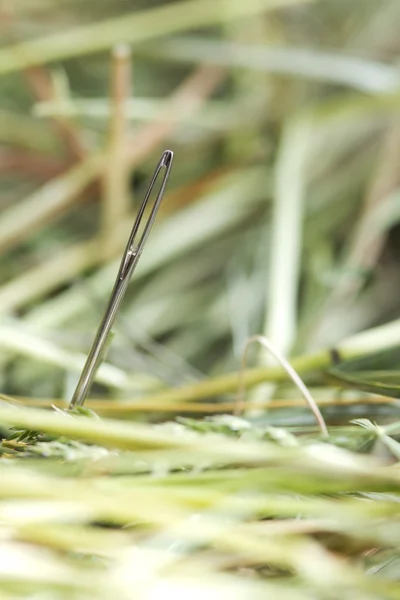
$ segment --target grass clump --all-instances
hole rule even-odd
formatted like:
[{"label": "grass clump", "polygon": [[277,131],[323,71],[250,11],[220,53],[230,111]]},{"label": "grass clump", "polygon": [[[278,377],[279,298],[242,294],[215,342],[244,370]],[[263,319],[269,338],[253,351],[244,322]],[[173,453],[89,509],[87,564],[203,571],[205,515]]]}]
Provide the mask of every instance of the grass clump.
[{"label": "grass clump", "polygon": [[20,427],[30,424],[43,433],[3,441],[0,465],[2,480],[0,514],[5,531],[0,587],[11,598],[23,597],[27,589],[53,597],[100,598],[115,594],[122,598],[149,598],[154,594],[227,593],[239,598],[261,597],[267,593],[279,598],[397,598],[399,593],[395,567],[399,551],[397,523],[400,482],[397,465],[399,443],[391,436],[393,425],[378,433],[374,427],[342,426],[328,443],[309,431],[294,435],[284,429],[261,426],[236,417],[227,416],[201,420],[182,419],[162,425],[123,424],[118,421],[64,415],[31,409],[0,411],[0,419]]}]

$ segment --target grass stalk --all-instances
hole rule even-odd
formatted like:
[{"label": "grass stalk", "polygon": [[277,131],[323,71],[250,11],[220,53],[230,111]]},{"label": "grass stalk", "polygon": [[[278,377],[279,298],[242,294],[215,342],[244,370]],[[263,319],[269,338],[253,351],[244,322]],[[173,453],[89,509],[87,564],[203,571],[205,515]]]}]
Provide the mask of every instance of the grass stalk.
[{"label": "grass stalk", "polygon": [[[202,402],[190,402],[186,401],[169,403],[152,401],[151,398],[137,399],[111,400],[91,398],[87,402],[87,407],[94,411],[101,416],[127,418],[138,413],[172,413],[183,414],[187,413],[206,414],[213,414],[234,413],[236,406],[236,401]],[[320,408],[329,407],[344,407],[361,405],[398,404],[398,399],[383,396],[361,395],[350,397],[336,395],[330,398],[322,397],[316,400]],[[48,408],[53,405],[59,408],[66,408],[67,404],[64,399],[56,398],[40,398],[16,396],[6,401],[14,401],[18,404],[34,408]],[[246,408],[268,408],[268,410],[277,410],[287,408],[300,408],[304,406],[304,399],[292,398],[294,399],[280,399],[268,400],[261,403],[246,401]]]},{"label": "grass stalk", "polygon": [[123,40],[137,44],[187,30],[214,25],[269,11],[306,3],[310,0],[250,0],[244,4],[241,0],[232,0],[228,4],[222,0],[185,0],[181,2],[174,2],[165,6],[156,7],[106,20],[106,21],[80,27],[20,43],[0,50],[0,73],[8,73],[35,65],[74,57],[109,49]]},{"label": "grass stalk", "polygon": [[251,337],[247,342],[243,354],[240,372],[240,383],[237,400],[237,406],[235,412],[238,415],[243,409],[243,394],[244,396],[243,376],[246,366],[248,352],[250,345],[254,342],[258,342],[267,349],[286,372],[288,376],[296,386],[304,398],[308,406],[312,412],[316,420],[322,434],[325,438],[329,436],[326,424],[318,407],[314,399],[297,373],[283,356],[271,343],[268,339],[263,336],[256,335]]},{"label": "grass stalk", "polygon": [[130,201],[129,194],[129,166],[126,154],[126,140],[128,125],[126,117],[126,100],[130,96],[131,62],[130,50],[128,46],[121,44],[113,48],[111,71],[111,112],[109,126],[109,136],[107,154],[107,162],[103,178],[103,196],[101,222],[102,251],[105,257],[113,256],[115,252],[115,236],[119,223],[127,219]]}]

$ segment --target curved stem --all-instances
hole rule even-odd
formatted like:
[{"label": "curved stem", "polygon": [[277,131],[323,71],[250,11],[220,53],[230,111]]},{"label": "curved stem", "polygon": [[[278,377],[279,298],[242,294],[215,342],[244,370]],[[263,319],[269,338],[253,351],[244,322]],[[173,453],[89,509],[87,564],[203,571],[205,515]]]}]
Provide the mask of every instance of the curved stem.
[{"label": "curved stem", "polygon": [[243,398],[245,388],[244,379],[244,374],[246,366],[248,350],[251,344],[255,342],[259,343],[269,351],[280,364],[297,387],[303,396],[314,415],[321,432],[324,437],[329,437],[327,427],[318,406],[300,377],[293,367],[269,340],[265,336],[259,335],[254,335],[247,340],[244,352],[242,357],[241,368],[239,374],[240,381],[239,386],[235,414],[239,414],[242,410]]}]

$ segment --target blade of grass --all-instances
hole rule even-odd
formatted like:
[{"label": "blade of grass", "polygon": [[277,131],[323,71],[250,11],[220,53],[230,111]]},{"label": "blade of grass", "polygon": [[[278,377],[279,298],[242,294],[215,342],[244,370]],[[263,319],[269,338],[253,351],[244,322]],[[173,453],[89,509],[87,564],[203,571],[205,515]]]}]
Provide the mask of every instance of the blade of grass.
[{"label": "blade of grass", "polygon": [[[298,300],[298,290],[300,274],[305,185],[307,152],[310,138],[310,122],[293,117],[286,125],[283,131],[275,169],[275,188],[271,226],[269,229],[271,237],[270,243],[270,265],[267,284],[265,316],[263,335],[285,356],[290,352],[296,336]],[[266,396],[271,396],[274,388],[270,386],[263,386],[253,393],[253,400],[261,400]],[[272,360],[263,352],[258,359],[259,364],[267,366]]]},{"label": "blade of grass", "polygon": [[[72,99],[37,103],[34,108],[34,115],[41,117],[52,117],[56,116],[73,117],[78,117],[102,122],[110,117],[111,109],[110,102],[104,98],[76,98]],[[243,115],[241,105],[223,100],[209,100],[198,113],[187,115],[187,124],[218,131],[227,131],[237,128],[246,127],[246,115]],[[134,120],[147,122],[159,120],[165,109],[166,101],[162,99],[146,97],[136,97],[132,99],[128,98],[125,104],[126,118],[130,121]],[[168,116],[171,121],[181,121],[182,117],[181,113],[182,107],[170,106],[168,110]],[[191,105],[187,100],[185,109]],[[248,120],[255,118],[249,115]]]},{"label": "blade of grass", "polygon": [[347,86],[364,92],[377,93],[396,92],[399,86],[400,78],[396,68],[386,63],[335,53],[324,52],[319,46],[317,51],[312,49],[285,47],[279,48],[221,40],[215,40],[194,36],[160,40],[157,45],[150,43],[138,48],[138,53],[165,61],[173,60],[190,64],[200,62],[227,67],[238,67],[243,69],[291,76]]},{"label": "blade of grass", "polygon": [[[89,398],[87,402],[87,407],[103,416],[126,418],[137,413],[161,413],[165,412],[181,414],[189,413],[205,414],[214,414],[233,413],[236,407],[236,401],[202,402],[173,402],[169,403],[152,401],[151,398],[138,399],[112,400]],[[363,405],[388,404],[399,405],[399,399],[386,397],[360,395],[355,397],[346,397],[340,396],[329,398],[323,397],[316,399],[319,407],[341,407]],[[40,398],[16,396],[12,399],[25,406],[36,408],[48,408],[53,405],[59,408],[67,408],[65,400],[58,398]],[[304,399],[281,399],[267,400],[262,404],[246,402],[246,408],[267,408],[271,410],[278,410],[284,408],[300,408],[304,406]]]},{"label": "blade of grass", "polygon": [[168,35],[176,32],[214,25],[267,11],[303,4],[311,0],[250,0],[244,4],[241,0],[231,0],[228,4],[221,0],[186,0],[129,14],[102,22],[80,27],[20,43],[0,49],[0,73],[7,73],[35,65],[57,60],[61,60],[108,49],[122,40],[136,44]]},{"label": "blade of grass", "polygon": [[279,363],[286,372],[288,376],[293,382],[303,396],[308,406],[312,412],[317,422],[321,432],[324,437],[329,437],[328,431],[324,420],[318,406],[305,385],[297,373],[290,364],[270,342],[266,337],[257,335],[258,336],[252,336],[247,342],[243,355],[240,373],[240,379],[241,383],[238,394],[237,402],[237,406],[234,413],[239,415],[243,408],[242,404],[244,389],[243,382],[246,365],[247,355],[250,344],[257,342],[263,345],[273,356]]}]

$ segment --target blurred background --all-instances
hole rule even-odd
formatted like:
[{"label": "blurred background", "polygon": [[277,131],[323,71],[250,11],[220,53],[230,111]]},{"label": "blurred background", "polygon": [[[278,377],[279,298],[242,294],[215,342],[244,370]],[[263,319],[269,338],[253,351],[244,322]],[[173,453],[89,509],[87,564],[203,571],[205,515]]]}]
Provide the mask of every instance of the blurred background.
[{"label": "blurred background", "polygon": [[[396,0],[185,0],[177,1],[141,0],[3,0],[0,4],[1,43],[0,54],[0,390],[5,393],[46,398],[69,398],[105,307],[134,217],[163,149],[173,149],[175,158],[165,201],[119,315],[107,360],[92,394],[128,399],[237,369],[247,338],[263,333],[287,356],[330,346],[355,333],[400,317],[399,295],[400,141],[400,90],[399,51],[400,3]],[[250,362],[261,365],[268,360],[262,352],[255,352]]]}]

